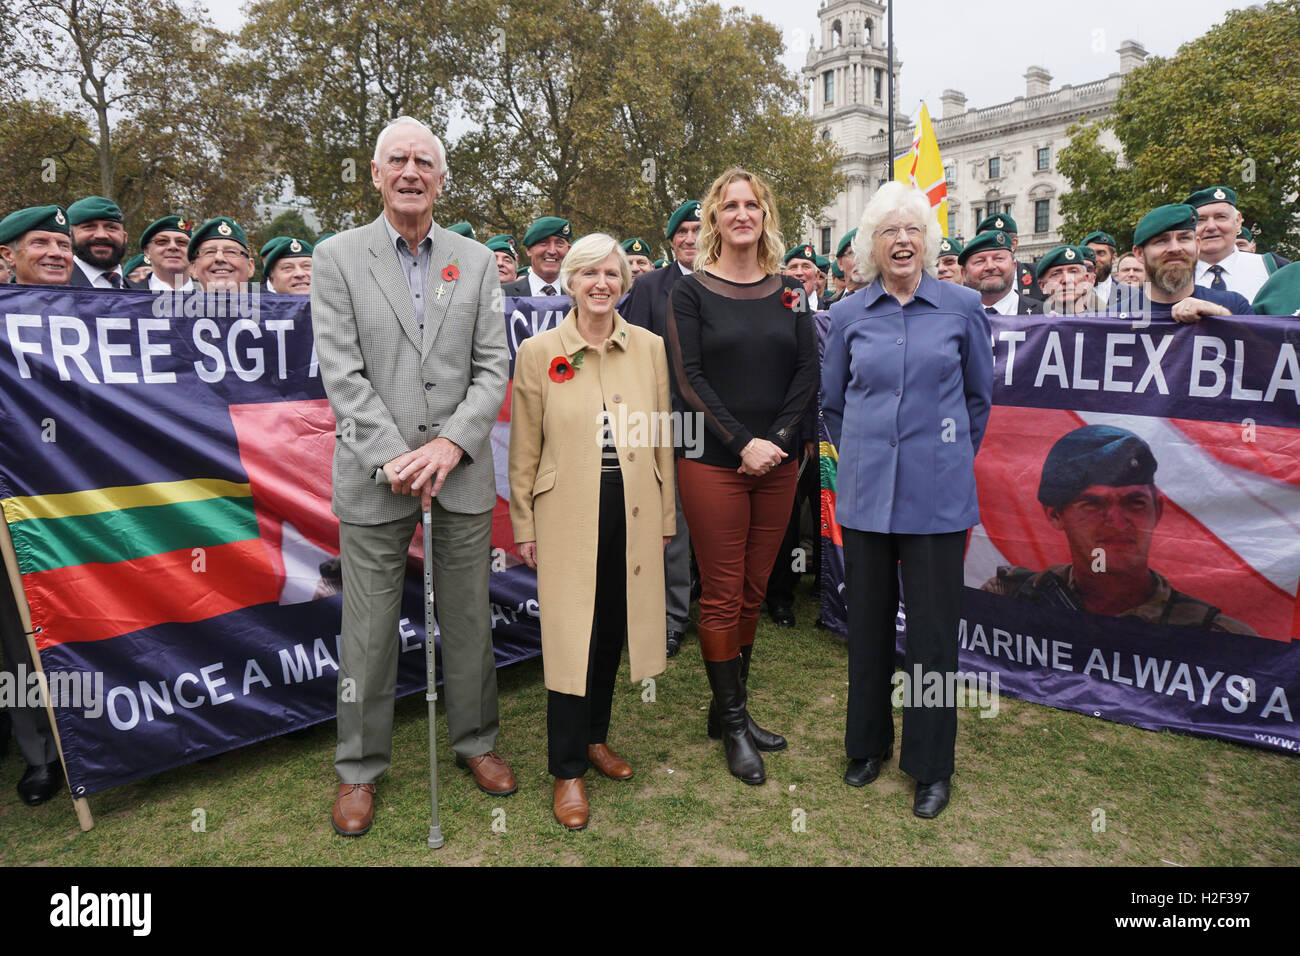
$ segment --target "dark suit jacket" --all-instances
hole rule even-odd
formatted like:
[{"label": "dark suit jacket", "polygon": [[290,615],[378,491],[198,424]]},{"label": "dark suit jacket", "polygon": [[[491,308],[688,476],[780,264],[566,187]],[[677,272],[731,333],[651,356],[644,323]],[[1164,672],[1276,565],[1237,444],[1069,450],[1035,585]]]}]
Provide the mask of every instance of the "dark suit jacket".
[{"label": "dark suit jacket", "polygon": [[523,276],[509,282],[501,284],[501,288],[504,295],[514,297],[527,297],[531,295],[531,291],[527,276]]},{"label": "dark suit jacket", "polygon": [[629,323],[645,328],[659,336],[666,338],[666,314],[672,287],[684,276],[676,262],[670,262],[662,268],[639,276],[633,283],[627,299],[619,311]]},{"label": "dark suit jacket", "polygon": [[[74,262],[68,285],[72,287],[87,287],[96,288],[78,265]],[[124,284],[122,289],[143,290],[148,291],[149,287],[147,278],[144,282],[134,282],[128,277],[124,277]],[[101,291],[113,291],[109,289],[101,289]]]},{"label": "dark suit jacket", "polygon": [[1017,261],[1017,290],[1022,296],[1026,295],[1035,299],[1042,300],[1044,296],[1036,280],[1034,267]]},{"label": "dark suit jacket", "polygon": [[1023,294],[1020,294],[1017,309],[1015,314],[1022,315],[1031,314],[1036,315],[1043,314],[1043,305],[1042,301]]}]

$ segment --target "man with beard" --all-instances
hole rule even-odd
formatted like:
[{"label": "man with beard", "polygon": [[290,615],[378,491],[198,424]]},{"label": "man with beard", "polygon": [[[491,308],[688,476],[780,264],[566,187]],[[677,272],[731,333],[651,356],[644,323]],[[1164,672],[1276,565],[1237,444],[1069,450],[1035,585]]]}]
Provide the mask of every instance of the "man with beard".
[{"label": "man with beard", "polygon": [[936,276],[941,281],[946,281],[958,284],[963,284],[963,273],[959,258],[964,249],[964,245],[959,240],[945,236],[940,242]]},{"label": "man with beard", "polygon": [[187,252],[195,285],[206,291],[245,291],[255,271],[245,232],[234,220],[223,216],[208,220],[195,231],[188,244]]},{"label": "man with beard", "polygon": [[518,277],[518,252],[514,237],[507,234],[499,234],[490,238],[485,244],[488,249],[494,253],[496,260],[499,280],[502,285],[514,282]]},{"label": "man with beard", "polygon": [[[691,272],[697,252],[696,243],[701,227],[699,201],[691,200],[683,203],[671,214],[665,229],[665,239],[670,245],[675,260],[636,279],[620,310],[625,319],[662,337],[666,335],[666,320],[671,292],[676,282]],[[679,651],[688,626],[691,595],[691,550],[689,532],[678,495],[676,503],[676,533],[665,549],[666,651],[668,657],[674,657]],[[674,412],[679,414],[683,411],[680,399],[675,392],[672,399]],[[680,434],[675,436],[675,441],[683,440]]]},{"label": "man with beard", "polygon": [[957,258],[964,271],[965,285],[980,293],[983,310],[990,315],[1042,314],[1042,304],[1039,300],[1022,294],[1018,291],[1017,264],[1013,254],[1014,242],[1007,234],[999,230],[981,232],[967,244]]},{"label": "man with beard", "polygon": [[114,290],[144,288],[143,284],[134,283],[124,275],[121,266],[127,247],[128,235],[123,225],[123,213],[116,203],[103,197],[91,196],[78,200],[68,207],[67,214],[74,256],[74,268],[68,284],[72,286]]},{"label": "man with beard", "polygon": [[260,251],[262,260],[265,290],[272,293],[310,295],[313,247],[309,241],[287,236],[277,236],[266,242]]},{"label": "man with beard", "polygon": [[147,287],[152,292],[191,291],[195,286],[189,275],[189,264],[187,249],[194,223],[190,220],[176,215],[170,215],[154,221],[141,234],[140,247],[152,270]]},{"label": "man with beard", "polygon": [[1195,283],[1217,291],[1235,292],[1248,300],[1253,299],[1272,271],[1261,255],[1239,251],[1235,243],[1244,220],[1237,206],[1237,193],[1229,187],[1213,186],[1192,193],[1185,202],[1195,209],[1197,217],[1196,234],[1199,244],[1199,254],[1195,269]]},{"label": "man with beard", "polygon": [[1103,305],[1110,301],[1113,287],[1112,271],[1115,264],[1116,244],[1113,236],[1101,231],[1094,231],[1084,238],[1082,245],[1091,249],[1096,254],[1096,273],[1094,289],[1096,296]]},{"label": "man with beard", "polygon": [[1094,293],[1092,275],[1087,269],[1082,248],[1063,244],[1051,250],[1037,263],[1037,281],[1047,297],[1043,303],[1044,313],[1054,315],[1075,315],[1096,313],[1102,307]]},{"label": "man with beard", "polygon": [[1145,215],[1134,231],[1135,254],[1146,270],[1147,282],[1145,287],[1121,287],[1110,310],[1124,316],[1139,315],[1155,319],[1171,318],[1180,322],[1197,322],[1204,316],[1245,315],[1254,314],[1249,302],[1236,292],[1215,289],[1195,284],[1199,245],[1197,226],[1197,210],[1188,204],[1171,204],[1158,207]]},{"label": "man with beard", "polygon": [[14,283],[36,285],[67,285],[73,269],[73,251],[66,214],[60,206],[50,205],[19,210],[0,220],[0,253],[12,273]]},{"label": "man with beard", "polygon": [[1157,465],[1149,444],[1131,431],[1107,425],[1086,425],[1067,433],[1054,444],[1044,462],[1037,497],[1050,524],[1065,535],[1072,561],[1037,572],[1014,566],[999,566],[996,575],[983,584],[980,590],[1059,607],[1171,626],[1258,636],[1248,625],[1222,614],[1218,608],[1174,589],[1168,579],[1149,568],[1149,555],[1154,529],[1162,517],[1165,500],[1153,483]]},{"label": "man with beard", "polygon": [[553,296],[562,294],[559,281],[560,268],[571,244],[573,233],[569,221],[558,217],[549,216],[539,218],[532,223],[523,238],[523,244],[531,266],[529,273],[502,287],[504,294],[508,296],[524,297]]},{"label": "man with beard", "polygon": [[[1018,247],[1018,227],[1016,221],[1007,213],[991,213],[980,222],[976,230],[977,234],[993,231],[1001,231],[1007,235],[1013,257]],[[1016,288],[1023,295],[1033,299],[1041,300],[1042,292],[1035,279],[1034,270],[1032,266],[1016,261]]]}]

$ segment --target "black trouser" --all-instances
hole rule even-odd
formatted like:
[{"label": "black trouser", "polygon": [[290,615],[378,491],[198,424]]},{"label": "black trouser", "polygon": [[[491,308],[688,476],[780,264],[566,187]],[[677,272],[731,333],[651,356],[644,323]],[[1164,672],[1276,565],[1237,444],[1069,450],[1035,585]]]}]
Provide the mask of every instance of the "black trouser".
[{"label": "black trouser", "polygon": [[[821,497],[819,456],[815,453],[809,459],[798,482],[792,512],[792,516],[767,585],[766,598],[769,606],[791,606],[794,600],[795,590],[802,573],[810,572],[819,577],[821,564],[821,530],[820,509]],[[813,553],[804,557],[805,572],[794,571],[795,558],[794,553],[801,540],[801,514],[806,502],[814,523]]]},{"label": "black trouser", "polygon": [[[16,685],[16,705],[8,711],[12,719],[13,733],[23,757],[29,765],[42,765],[58,760],[57,747],[45,707],[32,708],[27,706],[27,684]],[[25,674],[30,675],[34,668],[16,599],[12,591],[3,560],[0,560],[0,657],[4,658],[0,666],[0,673],[16,682],[21,664]]]},{"label": "black trouser", "polygon": [[[881,754],[895,739],[891,695],[895,663],[896,617],[899,601],[899,563],[906,606],[906,637],[905,672],[911,679],[918,664],[923,674],[944,674],[944,687],[951,686],[947,676],[958,667],[958,633],[963,587],[963,559],[967,531],[928,535],[880,534],[843,528],[848,621],[849,686],[845,744],[849,759],[861,759]],[[953,773],[957,717],[954,701],[945,697],[941,706],[918,706],[922,688],[916,687],[904,698],[902,749],[899,768],[924,784],[949,776]]]},{"label": "black trouser", "polygon": [[610,718],[614,685],[627,629],[626,533],[623,488],[620,471],[603,471],[600,494],[596,588],[585,696],[548,691],[547,727],[548,735],[549,772],[558,779],[570,779],[583,776],[588,766],[587,746],[606,742]]}]

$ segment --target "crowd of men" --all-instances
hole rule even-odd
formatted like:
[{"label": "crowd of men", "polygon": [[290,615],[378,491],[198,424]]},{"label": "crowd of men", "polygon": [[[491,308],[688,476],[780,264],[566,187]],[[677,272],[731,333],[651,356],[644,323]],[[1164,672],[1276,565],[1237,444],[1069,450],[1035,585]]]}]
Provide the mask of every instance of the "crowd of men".
[{"label": "crowd of men", "polygon": [[[1191,322],[1211,315],[1300,315],[1300,264],[1257,250],[1254,235],[1244,225],[1235,190],[1218,184],[1193,192],[1185,202],[1155,207],[1136,224],[1132,249],[1121,254],[1110,232],[1094,230],[1079,243],[1056,246],[1032,265],[1017,260],[1018,228],[1010,214],[996,212],[983,220],[971,240],[945,236],[939,244],[936,277],[975,289],[989,314],[1111,315]],[[0,283],[161,292],[198,290],[310,295],[314,248],[330,237],[274,236],[254,254],[245,230],[231,217],[217,216],[200,223],[179,215],[163,216],[142,231],[136,255],[126,258],[130,241],[121,208],[110,199],[91,195],[67,206],[50,205],[21,209],[0,219]],[[654,247],[639,236],[622,241],[635,281],[619,308],[627,320],[663,336],[672,285],[693,268],[700,229],[700,202],[688,200],[669,215],[663,237],[669,255],[653,260]],[[563,296],[559,270],[574,239],[572,223],[556,215],[532,221],[519,244],[511,234],[492,235],[484,244],[495,255],[502,292],[511,297]],[[801,282],[812,312],[823,311],[864,286],[855,270],[854,229],[841,238],[831,259],[802,242],[784,255],[783,271]],[[666,640],[669,657],[677,654],[687,630],[690,601],[696,596],[688,529],[678,503],[677,534],[665,551],[667,603]],[[48,727],[42,719],[22,728],[15,717],[15,732],[29,766],[17,789],[28,804],[42,803],[55,794],[62,777]],[[817,436],[812,424],[806,428],[800,490],[782,554],[793,555],[799,546],[801,509],[807,504],[814,523],[813,546],[819,546]],[[779,561],[768,587],[768,611],[777,625],[794,627],[793,599],[802,563]],[[26,647],[11,599],[1,611],[6,665],[27,659]],[[0,753],[8,746],[8,715],[0,711]],[[471,223],[459,221],[447,229],[476,240]],[[815,557],[802,564],[815,575],[821,562]]]}]

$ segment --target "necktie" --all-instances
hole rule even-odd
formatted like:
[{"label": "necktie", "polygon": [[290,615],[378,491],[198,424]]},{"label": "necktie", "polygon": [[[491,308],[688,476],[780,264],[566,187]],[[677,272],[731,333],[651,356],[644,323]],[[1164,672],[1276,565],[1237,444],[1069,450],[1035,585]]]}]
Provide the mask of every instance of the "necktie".
[{"label": "necktie", "polygon": [[120,289],[122,286],[122,277],[115,272],[109,272],[104,274],[104,278],[109,282],[111,287],[115,289]]},{"label": "necktie", "polygon": [[992,306],[986,306],[985,309],[986,314],[991,315],[997,315],[998,313],[996,308]]},{"label": "necktie", "polygon": [[1216,264],[1209,267],[1208,271],[1214,274],[1214,278],[1210,284],[1210,288],[1221,291],[1227,291],[1225,282],[1223,278],[1224,270],[1222,266]]},{"label": "necktie", "polygon": [[548,284],[542,287],[542,293],[547,296],[554,296],[558,294],[556,289],[552,284]]}]

